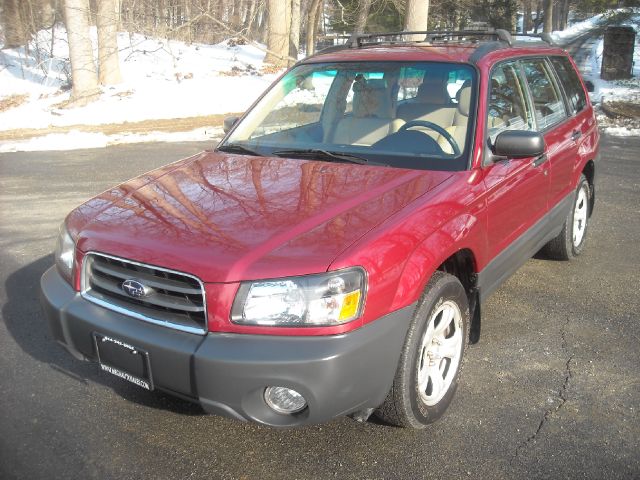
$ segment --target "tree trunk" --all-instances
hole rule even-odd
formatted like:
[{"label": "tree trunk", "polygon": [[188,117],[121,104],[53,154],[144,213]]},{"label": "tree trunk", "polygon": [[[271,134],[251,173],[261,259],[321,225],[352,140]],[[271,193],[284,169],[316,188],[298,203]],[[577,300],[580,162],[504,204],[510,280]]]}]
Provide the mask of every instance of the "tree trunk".
[{"label": "tree trunk", "polygon": [[[429,0],[407,0],[404,23],[404,31],[426,31],[428,27]],[[408,36],[407,40],[419,41],[424,39],[424,35],[415,35],[411,36]]]},{"label": "tree trunk", "polygon": [[291,20],[291,0],[268,0],[268,30],[267,47],[269,51],[266,56],[264,62],[271,63],[276,66],[287,66],[289,54],[289,47]]},{"label": "tree trunk", "polygon": [[358,10],[354,33],[363,33],[365,30],[370,10],[372,4],[372,0],[359,0],[358,5]]},{"label": "tree trunk", "polygon": [[544,26],[543,31],[550,34],[553,30],[553,0],[546,0],[544,10]]},{"label": "tree trunk", "polygon": [[235,0],[230,6],[232,7],[231,22],[231,28],[236,32],[240,32],[243,30],[242,17],[242,12],[244,8],[243,1],[241,0]]},{"label": "tree trunk", "polygon": [[523,33],[528,33],[532,26],[532,5],[531,0],[524,0],[523,3],[524,14],[523,17]]},{"label": "tree trunk", "polygon": [[111,85],[119,83],[122,81],[120,70],[117,37],[118,12],[116,9],[118,2],[117,0],[98,0],[97,21],[98,45],[99,80],[101,85]]},{"label": "tree trunk", "polygon": [[569,4],[569,0],[562,0],[561,5],[559,24],[560,31],[561,30],[563,30],[567,28],[568,24]]},{"label": "tree trunk", "polygon": [[[293,59],[297,60],[299,51],[300,38],[301,18],[301,0],[292,0],[291,13],[290,41],[289,56]],[[290,60],[290,63],[294,63],[294,62]]]},{"label": "tree trunk", "polygon": [[28,40],[28,36],[26,26],[21,14],[20,0],[6,0],[1,3],[2,9],[0,20],[3,28],[5,40],[4,44],[5,48],[15,48],[26,44]]},{"label": "tree trunk", "polygon": [[320,11],[322,3],[322,0],[311,0],[309,7],[307,21],[306,51],[307,56],[313,55],[315,51],[315,47],[317,32],[318,19],[320,15]]},{"label": "tree trunk", "polygon": [[257,22],[256,19],[257,15],[256,2],[255,0],[250,0],[244,24],[245,31],[247,36],[253,39],[255,38],[255,31],[254,26]]},{"label": "tree trunk", "polygon": [[98,80],[93,55],[93,49],[89,32],[89,0],[65,0],[65,6],[66,24],[68,37],[69,49],[72,72],[72,80],[73,86],[71,99],[76,105],[91,102],[98,93]]}]

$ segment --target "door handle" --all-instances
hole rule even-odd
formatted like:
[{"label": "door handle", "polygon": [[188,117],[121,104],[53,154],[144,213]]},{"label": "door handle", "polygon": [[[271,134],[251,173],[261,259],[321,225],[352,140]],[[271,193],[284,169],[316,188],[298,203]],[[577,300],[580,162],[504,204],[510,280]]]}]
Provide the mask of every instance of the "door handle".
[{"label": "door handle", "polygon": [[582,132],[578,130],[577,130],[573,132],[571,138],[574,141],[576,141],[582,136]]},{"label": "door handle", "polygon": [[546,154],[542,154],[534,159],[531,164],[533,167],[537,167],[544,163],[547,159],[547,155]]}]

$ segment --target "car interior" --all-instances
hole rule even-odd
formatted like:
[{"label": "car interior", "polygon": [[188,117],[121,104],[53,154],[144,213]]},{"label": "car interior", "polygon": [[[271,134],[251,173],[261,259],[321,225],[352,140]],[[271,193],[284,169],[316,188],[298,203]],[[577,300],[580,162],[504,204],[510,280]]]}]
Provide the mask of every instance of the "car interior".
[{"label": "car interior", "polygon": [[394,155],[392,166],[403,168],[429,168],[424,157],[449,161],[447,169],[453,167],[452,159],[461,159],[460,163],[463,169],[467,161],[462,157],[465,150],[472,102],[472,69],[466,65],[429,62],[394,63],[382,62],[376,64],[302,65],[308,69],[297,74],[295,69],[268,93],[258,106],[252,110],[228,141],[245,143],[252,148],[291,149],[319,149],[364,155]]}]

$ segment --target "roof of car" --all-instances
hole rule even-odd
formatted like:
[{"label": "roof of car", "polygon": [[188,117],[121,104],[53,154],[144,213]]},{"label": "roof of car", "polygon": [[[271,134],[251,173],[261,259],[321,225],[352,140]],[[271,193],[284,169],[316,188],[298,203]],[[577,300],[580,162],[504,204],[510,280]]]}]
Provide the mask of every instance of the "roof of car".
[{"label": "roof of car", "polygon": [[[356,48],[345,47],[337,49],[332,47],[325,53],[321,52],[304,60],[304,63],[337,62],[348,61],[435,61],[465,63],[474,63],[481,58],[493,52],[500,52],[497,56],[501,58],[520,55],[545,54],[563,54],[563,50],[557,47],[540,42],[519,42],[512,46],[498,42],[481,42],[477,43],[436,44],[389,44],[369,45]],[[476,55],[483,48],[482,56]]]}]

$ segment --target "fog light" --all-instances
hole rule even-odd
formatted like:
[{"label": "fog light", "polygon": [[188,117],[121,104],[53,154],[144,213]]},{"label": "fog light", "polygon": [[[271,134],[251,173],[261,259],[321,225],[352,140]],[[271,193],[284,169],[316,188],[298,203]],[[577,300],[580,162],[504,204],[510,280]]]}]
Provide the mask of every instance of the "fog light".
[{"label": "fog light", "polygon": [[307,404],[305,398],[295,390],[284,387],[271,386],[266,388],[264,394],[264,398],[267,405],[278,413],[289,414],[297,413],[305,408]]}]

